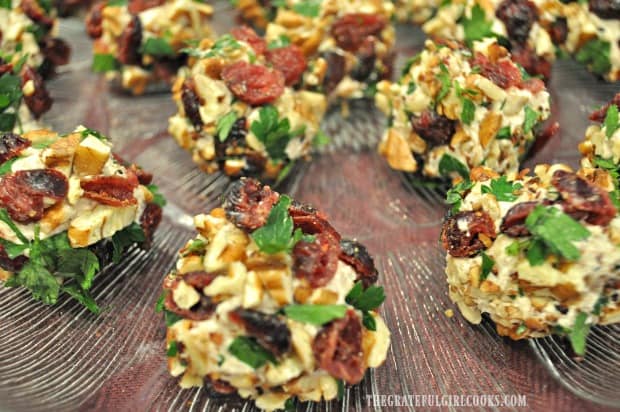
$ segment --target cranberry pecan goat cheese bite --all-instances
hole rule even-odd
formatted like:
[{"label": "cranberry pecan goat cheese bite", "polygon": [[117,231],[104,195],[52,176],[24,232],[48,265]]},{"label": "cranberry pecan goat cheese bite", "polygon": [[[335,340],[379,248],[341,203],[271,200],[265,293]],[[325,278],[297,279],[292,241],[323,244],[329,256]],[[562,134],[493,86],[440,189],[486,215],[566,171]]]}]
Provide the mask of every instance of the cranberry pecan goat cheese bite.
[{"label": "cranberry pecan goat cheese bite", "polygon": [[320,91],[326,95],[330,101],[338,98],[345,99],[356,99],[373,96],[376,83],[391,76],[394,53],[395,33],[391,20],[394,5],[390,1],[372,0],[358,0],[354,1],[334,0],[317,1],[301,0],[287,0],[278,3],[275,17],[265,30],[268,44],[281,42],[294,44],[300,48],[308,60],[308,68],[303,78],[303,88]]},{"label": "cranberry pecan goat cheese bite", "polygon": [[367,369],[380,366],[385,360],[391,335],[376,310],[385,298],[383,288],[375,286],[378,276],[372,259],[360,243],[345,239],[329,224],[322,213],[309,206],[295,202],[252,179],[243,178],[234,183],[226,195],[222,207],[194,218],[198,235],[181,249],[175,269],[164,280],[164,292],[158,304],[159,310],[164,310],[167,324],[168,367],[172,376],[181,376],[180,384],[183,388],[207,385],[217,392],[231,394],[237,392],[241,397],[253,399],[259,408],[269,410],[285,408],[296,397],[301,401],[318,401],[335,399],[345,384],[355,384],[361,381]]},{"label": "cranberry pecan goat cheese bite", "polygon": [[200,1],[188,0],[132,0],[128,1],[107,0],[94,5],[86,21],[86,28],[90,37],[94,39],[93,50],[94,55],[92,68],[96,72],[106,73],[106,78],[119,80],[122,87],[136,94],[142,94],[149,85],[160,83],[172,83],[178,69],[187,62],[187,55],[183,50],[205,38],[210,38],[213,33],[209,24],[213,11],[211,6]]},{"label": "cranberry pecan goat cheese bite", "polygon": [[6,287],[23,286],[31,292],[33,298],[48,304],[55,304],[60,294],[66,293],[97,314],[100,309],[89,294],[94,277],[107,263],[119,261],[125,249],[136,243],[148,248],[154,232],[161,219],[164,200],[151,183],[152,176],[133,165],[125,165],[112,151],[111,143],[98,132],[80,127],[70,134],[62,136],[49,130],[36,130],[21,135],[6,133],[0,134],[0,278]]},{"label": "cranberry pecan goat cheese bite", "polygon": [[179,112],[169,119],[169,131],[181,146],[192,153],[193,160],[204,170],[209,173],[219,170],[230,176],[252,175],[270,179],[282,178],[290,169],[294,161],[308,156],[314,144],[322,144],[326,137],[318,128],[327,107],[325,97],[319,93],[296,89],[306,67],[306,59],[296,45],[268,44],[252,30],[246,27],[240,27],[214,41],[203,41],[200,48],[192,50],[193,59],[191,68],[183,68],[173,87],[173,96]]},{"label": "cranberry pecan goat cheese bite", "polygon": [[555,59],[556,50],[553,40],[561,34],[566,22],[561,16],[563,4],[556,0],[449,0],[442,3],[435,16],[423,25],[423,30],[432,37],[456,40],[465,42],[470,46],[476,41],[491,37],[500,39],[502,44],[510,50],[513,60],[521,65],[528,73],[549,78],[552,64]]},{"label": "cranberry pecan goat cheese bite", "polygon": [[475,324],[480,323],[482,314],[488,314],[495,324],[499,334],[515,339],[545,336],[554,333],[568,335],[577,354],[584,354],[586,334],[592,325],[620,322],[620,219],[608,192],[614,190],[613,181],[606,171],[598,169],[582,169],[575,174],[567,165],[538,165],[533,176],[524,171],[519,174],[500,175],[487,168],[476,168],[471,172],[472,181],[464,180],[448,192],[448,202],[453,206],[443,225],[441,240],[447,252],[446,271],[450,296],[466,319]]},{"label": "cranberry pecan goat cheese bite", "polygon": [[388,117],[388,126],[379,145],[379,151],[394,169],[416,173],[429,178],[452,178],[458,175],[466,178],[472,168],[483,164],[500,173],[517,171],[521,160],[535,140],[535,127],[550,115],[549,95],[540,79],[528,78],[511,59],[509,53],[492,38],[474,43],[472,51],[455,42],[436,43],[427,39],[423,51],[409,61],[398,83],[380,82],[377,87],[376,104]]}]

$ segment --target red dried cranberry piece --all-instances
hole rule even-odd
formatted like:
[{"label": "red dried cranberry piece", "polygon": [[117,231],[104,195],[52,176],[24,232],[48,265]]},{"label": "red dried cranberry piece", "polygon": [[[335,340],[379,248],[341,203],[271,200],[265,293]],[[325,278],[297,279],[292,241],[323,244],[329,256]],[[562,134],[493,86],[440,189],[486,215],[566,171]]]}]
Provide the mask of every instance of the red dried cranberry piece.
[{"label": "red dried cranberry piece", "polygon": [[264,186],[254,179],[248,178],[243,178],[238,181],[233,183],[225,196],[224,207],[227,218],[238,227],[247,231],[252,231],[264,225],[274,204],[278,201],[279,195],[268,186]]},{"label": "red dried cranberry piece", "polygon": [[195,90],[195,85],[193,79],[188,79],[183,82],[181,92],[181,98],[183,105],[184,110],[187,117],[195,127],[200,128],[203,124],[203,122],[200,113],[200,100]]},{"label": "red dried cranberry piece", "polygon": [[85,21],[87,34],[92,38],[96,39],[102,36],[103,32],[102,21],[103,23],[103,18],[102,14],[105,7],[107,3],[102,1],[94,5],[87,16]]},{"label": "red dried cranberry piece", "polygon": [[237,324],[243,327],[248,335],[254,338],[263,346],[276,356],[281,356],[291,350],[291,334],[285,322],[276,315],[271,315],[253,310],[243,309],[237,309],[229,314],[230,319]]},{"label": "red dried cranberry piece", "polygon": [[[443,225],[441,236],[443,246],[451,256],[458,257],[469,257],[474,256],[487,247],[483,243],[479,238],[480,233],[491,239],[496,237],[494,222],[486,212],[480,211],[475,212],[471,211],[463,211],[447,218]],[[460,228],[466,228],[465,230]]]},{"label": "red dried cranberry piece", "polygon": [[337,270],[340,251],[338,243],[332,236],[327,233],[319,233],[315,235],[315,242],[299,241],[294,247],[292,252],[293,260],[293,271],[296,277],[307,279],[311,287],[316,288],[324,286],[333,278]]},{"label": "red dried cranberry piece", "polygon": [[165,4],[166,0],[130,0],[128,4],[128,11],[132,14],[137,14],[145,10],[159,6]]},{"label": "red dried cranberry piece", "polygon": [[620,3],[616,0],[589,0],[588,2],[589,10],[595,14],[599,17],[603,19],[620,19]]},{"label": "red dried cranberry piece", "polygon": [[504,89],[507,89],[511,87],[520,87],[522,80],[522,76],[517,66],[509,60],[505,59],[492,63],[487,57],[480,53],[477,53],[471,63],[473,68],[476,66],[480,68],[480,73],[497,85]]},{"label": "red dried cranberry piece", "polygon": [[444,116],[438,114],[433,110],[426,110],[418,116],[412,116],[410,121],[415,132],[423,138],[428,144],[431,147],[442,145],[449,143],[456,130],[456,121],[451,120]]},{"label": "red dried cranberry piece", "polygon": [[340,243],[341,251],[339,258],[354,268],[358,275],[355,281],[361,280],[365,288],[367,288],[375,283],[378,279],[378,273],[373,260],[364,245],[355,241],[346,239],[342,239]]},{"label": "red dried cranberry piece", "polygon": [[267,45],[264,39],[257,35],[255,31],[247,26],[233,28],[230,32],[231,34],[237,40],[245,42],[249,44],[257,55],[263,55],[267,49]]},{"label": "red dried cranberry piece", "polygon": [[321,55],[325,60],[327,67],[323,80],[323,86],[325,93],[329,94],[334,90],[345,76],[346,66],[345,56],[334,52],[326,52]]},{"label": "red dried cranberry piece", "polygon": [[386,27],[387,21],[383,16],[374,14],[357,13],[353,13],[342,16],[332,26],[331,33],[339,47],[347,51],[356,52],[367,38],[367,37],[372,36],[378,37],[383,29]]},{"label": "red dried cranberry piece", "polygon": [[138,184],[137,178],[133,174],[134,179],[127,178],[119,176],[98,176],[81,181],[81,187],[84,191],[84,197],[85,197],[103,204],[115,207],[122,207],[138,203],[133,194],[133,192]]},{"label": "red dried cranberry piece", "polygon": [[538,18],[538,10],[535,4],[528,0],[504,0],[497,6],[496,15],[505,25],[510,40],[520,44],[525,44],[528,38],[532,26]]},{"label": "red dried cranberry piece", "polygon": [[22,79],[21,77],[22,88],[27,82],[32,81],[34,86],[34,92],[29,95],[24,95],[24,101],[27,106],[33,115],[37,119],[51,108],[53,101],[46,88],[41,76],[29,66],[24,66],[21,73]]},{"label": "red dried cranberry piece", "polygon": [[0,135],[0,164],[5,162],[19,155],[21,151],[31,146],[31,142],[14,133],[7,132]]},{"label": "red dried cranberry piece", "polygon": [[290,86],[294,85],[300,81],[301,77],[307,66],[305,57],[300,48],[295,45],[290,45],[288,46],[274,49],[266,51],[266,57],[269,63],[271,63],[273,67],[284,75],[286,85]]},{"label": "red dried cranberry piece", "polygon": [[52,28],[54,24],[54,19],[50,16],[48,16],[43,8],[36,0],[21,0],[20,6],[23,12],[32,20],[43,27],[48,30]]},{"label": "red dried cranberry piece", "polygon": [[71,50],[69,45],[63,40],[58,38],[46,38],[40,46],[45,57],[54,67],[58,66],[65,65],[69,62]]},{"label": "red dried cranberry piece", "polygon": [[529,231],[525,225],[525,221],[527,217],[531,212],[539,203],[534,201],[529,201],[516,204],[509,209],[504,218],[500,227],[500,231],[512,237],[521,237],[530,235]]},{"label": "red dried cranberry piece", "polygon": [[263,66],[242,61],[240,61],[227,65],[222,69],[221,76],[228,87],[235,96],[246,103],[254,106],[271,103],[278,99],[284,91],[285,79],[283,74],[277,70],[271,70]]},{"label": "red dried cranberry piece", "polygon": [[[176,279],[171,282],[164,282],[164,289],[169,290],[164,300],[165,309],[187,319],[197,321],[205,320],[211,317],[217,306],[210,297],[206,296],[202,293],[202,289],[210,284],[216,275],[204,272],[193,272],[182,275],[184,276]],[[200,301],[189,309],[180,309],[174,300],[172,291],[175,289],[181,280],[187,284],[195,288],[200,295]]]},{"label": "red dried cranberry piece", "polygon": [[6,271],[14,273],[19,272],[28,260],[28,257],[24,256],[18,256],[13,259],[10,259],[3,246],[0,244],[0,267]]},{"label": "red dried cranberry piece", "polygon": [[613,104],[617,106],[620,111],[620,93],[617,93],[613,98],[610,103],[608,103],[599,109],[595,111],[590,114],[589,119],[596,122],[603,122],[606,116],[608,108]]},{"label": "red dried cranberry piece", "polygon": [[565,17],[558,17],[553,23],[551,27],[549,32],[551,37],[554,44],[559,45],[564,44],[566,41],[568,33],[568,29],[567,20]]},{"label": "red dried cranberry piece", "polygon": [[336,378],[341,379],[350,384],[355,384],[361,381],[365,371],[364,366],[362,344],[362,325],[358,317],[353,310],[348,310],[345,318],[332,321],[321,329],[315,338],[312,345],[314,356],[318,366]]},{"label": "red dried cranberry piece", "polygon": [[129,65],[140,65],[142,60],[140,50],[142,39],[142,26],[139,16],[133,15],[128,25],[126,26],[121,35],[118,42],[118,59],[122,64]]},{"label": "red dried cranberry piece", "polygon": [[[520,64],[527,73],[533,76],[541,76],[545,79],[549,78],[551,74],[551,62],[542,57],[537,55],[535,50],[529,46],[525,45],[526,46],[515,45],[511,50],[512,58],[514,62]],[[517,85],[517,87],[524,87],[521,85]]]},{"label": "red dried cranberry piece", "polygon": [[145,235],[145,240],[141,246],[145,249],[149,249],[152,245],[154,233],[157,228],[162,220],[163,212],[162,208],[158,205],[154,203],[150,203],[146,205],[146,206],[140,218],[140,224],[143,231]]}]

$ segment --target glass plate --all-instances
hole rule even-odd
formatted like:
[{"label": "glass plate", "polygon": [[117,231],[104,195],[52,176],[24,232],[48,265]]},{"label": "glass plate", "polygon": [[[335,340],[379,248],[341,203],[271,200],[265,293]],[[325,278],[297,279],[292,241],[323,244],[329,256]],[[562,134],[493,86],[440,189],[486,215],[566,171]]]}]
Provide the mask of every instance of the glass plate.
[{"label": "glass plate", "polygon": [[[385,121],[369,102],[356,102],[345,120],[333,111],[325,121],[325,129],[333,138],[333,144],[307,164],[301,165],[282,189],[299,199],[321,207],[342,234],[365,243],[375,259],[388,297],[381,311],[392,333],[392,345],[384,366],[368,373],[361,384],[347,389],[343,400],[320,404],[299,404],[298,409],[307,411],[392,410],[385,397],[383,406],[370,403],[371,395],[526,395],[528,409],[575,411],[603,408],[590,401],[619,406],[620,366],[617,328],[597,329],[590,340],[591,350],[584,363],[572,364],[555,338],[517,343],[497,336],[490,322],[473,327],[462,318],[448,297],[444,273],[444,254],[437,241],[444,208],[439,192],[414,186],[403,174],[394,171],[373,151]],[[218,397],[204,389],[181,390],[167,372],[164,343],[165,329],[162,318],[153,312],[163,277],[174,263],[176,251],[192,235],[191,216],[216,206],[229,180],[219,175],[207,176],[194,167],[189,157],[167,134],[167,119],[175,107],[168,94],[132,97],[111,91],[103,79],[89,72],[90,44],[78,19],[63,20],[62,33],[74,46],[73,60],[49,86],[56,102],[46,120],[59,131],[69,132],[78,123],[101,130],[113,138],[120,153],[155,174],[155,181],[169,200],[164,218],[151,251],[134,250],[118,266],[105,269],[97,279],[92,293],[105,310],[98,318],[65,298],[54,308],[30,301],[27,291],[0,289],[0,410],[169,410],[211,411],[254,410],[251,404],[236,398]],[[613,97],[617,86],[600,83],[573,62],[557,63],[551,88],[555,104],[554,116],[562,123],[561,132],[528,163],[562,161],[577,167],[578,156],[576,146],[586,128],[588,111]],[[423,45],[423,36],[416,28],[399,27],[399,64]],[[216,27],[222,34],[234,21],[228,5],[219,1]],[[456,316],[446,317],[446,309],[453,309]]]}]

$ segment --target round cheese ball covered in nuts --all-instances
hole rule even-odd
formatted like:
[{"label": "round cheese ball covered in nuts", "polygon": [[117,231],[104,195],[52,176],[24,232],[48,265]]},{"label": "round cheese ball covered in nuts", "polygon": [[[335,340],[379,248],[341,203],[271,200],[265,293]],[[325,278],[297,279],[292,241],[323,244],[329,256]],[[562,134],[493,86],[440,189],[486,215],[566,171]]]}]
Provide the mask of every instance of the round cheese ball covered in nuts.
[{"label": "round cheese ball covered in nuts", "polygon": [[537,165],[533,177],[525,172],[500,176],[489,169],[480,167],[472,171],[471,178],[456,185],[447,195],[452,208],[443,225],[441,240],[448,254],[446,271],[450,296],[466,319],[473,323],[479,323],[484,312],[495,322],[498,333],[516,339],[544,336],[553,333],[568,334],[577,353],[583,353],[585,335],[590,325],[620,322],[620,272],[620,219],[608,192],[615,187],[605,170],[582,169],[575,173],[567,165]]},{"label": "round cheese ball covered in nuts", "polygon": [[255,400],[258,407],[269,410],[283,408],[288,399],[296,397],[301,401],[318,401],[336,399],[341,384],[358,384],[368,368],[380,366],[385,360],[391,334],[376,310],[384,299],[383,288],[374,286],[378,276],[372,259],[362,244],[342,238],[319,211],[275,192],[255,180],[243,178],[232,185],[225,198],[223,207],[195,217],[196,228],[199,234],[180,251],[176,267],[165,279],[162,300],[168,323],[167,341],[170,373],[181,377],[180,386],[185,387],[208,385],[217,392],[238,394]]},{"label": "round cheese ball covered in nuts", "polygon": [[319,126],[326,109],[326,101],[323,94],[296,89],[306,68],[306,59],[300,49],[294,45],[268,44],[248,26],[234,29],[214,42],[206,40],[190,53],[194,56],[191,67],[181,70],[173,88],[173,95],[178,111],[169,121],[169,131],[181,146],[191,152],[194,161],[207,172],[221,171],[230,176],[252,175],[270,179],[282,178],[290,169],[291,162],[309,156],[316,139],[322,137]]},{"label": "round cheese ball covered in nuts", "polygon": [[394,169],[416,173],[429,178],[453,178],[457,176],[467,177],[470,169],[483,164],[498,172],[516,172],[522,159],[536,138],[536,128],[550,114],[549,95],[541,79],[524,77],[518,66],[512,61],[509,53],[493,39],[476,42],[471,50],[455,42],[436,43],[427,39],[423,51],[410,60],[398,82],[380,81],[375,99],[378,106],[388,117],[388,127],[379,146],[379,151]]}]

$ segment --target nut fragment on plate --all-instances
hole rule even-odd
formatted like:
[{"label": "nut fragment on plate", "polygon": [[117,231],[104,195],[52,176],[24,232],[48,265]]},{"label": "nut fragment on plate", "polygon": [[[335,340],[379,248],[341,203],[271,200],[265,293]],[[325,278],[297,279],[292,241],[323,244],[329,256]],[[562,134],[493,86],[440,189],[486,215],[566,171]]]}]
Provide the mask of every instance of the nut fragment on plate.
[{"label": "nut fragment on plate", "polygon": [[253,179],[242,178],[234,183],[225,196],[223,206],[193,218],[198,234],[181,249],[175,268],[163,281],[164,292],[157,307],[166,314],[168,367],[172,376],[181,376],[180,384],[183,388],[206,385],[214,391],[253,399],[258,407],[265,410],[283,409],[295,397],[303,402],[335,399],[345,384],[355,384],[361,381],[367,369],[380,366],[385,360],[390,340],[390,333],[377,311],[385,297],[382,287],[374,286],[378,277],[373,261],[362,244],[342,238],[320,211],[281,195]]},{"label": "nut fragment on plate", "polygon": [[552,37],[553,29],[565,22],[562,17],[562,3],[557,0],[450,0],[442,3],[433,17],[423,25],[423,30],[432,37],[463,41],[469,45],[484,38],[496,37],[502,40],[502,44],[509,48],[514,61],[521,65],[528,73],[549,78],[556,51]]},{"label": "nut fragment on plate", "polygon": [[609,192],[615,189],[610,178],[601,178],[607,171],[584,168],[575,173],[567,165],[538,165],[531,176],[525,171],[518,174],[499,175],[491,170],[480,167],[471,172],[472,181],[464,180],[447,193],[452,209],[444,221],[441,239],[448,256],[446,271],[450,296],[468,321],[477,324],[486,312],[495,323],[498,333],[516,339],[545,336],[554,333],[568,335],[577,355],[585,352],[585,338],[591,325],[620,322],[620,219]]},{"label": "nut fragment on plate", "polygon": [[213,33],[209,24],[213,11],[213,7],[201,1],[185,0],[164,1],[160,0],[151,1],[133,0],[128,2],[103,1],[94,5],[86,19],[86,29],[90,37],[94,39],[92,68],[95,72],[106,73],[106,78],[119,80],[122,87],[136,94],[143,94],[148,86],[164,83],[171,84],[178,69],[187,62],[187,54],[182,50],[204,39],[212,38]]},{"label": "nut fragment on plate", "polygon": [[326,98],[320,93],[297,89],[306,66],[306,58],[296,45],[268,44],[249,27],[240,27],[214,41],[206,40],[197,48],[191,51],[190,67],[181,69],[173,87],[173,98],[177,105],[177,113],[169,119],[169,131],[181,146],[192,153],[193,160],[204,170],[210,173],[219,170],[230,176],[252,175],[270,179],[283,178],[294,161],[309,156],[313,145],[320,144],[325,137],[318,128],[326,109]]},{"label": "nut fragment on plate", "polygon": [[385,157],[392,168],[408,172],[415,172],[427,178],[453,178],[459,175],[466,178],[470,169],[483,164],[499,173],[516,171],[535,139],[537,126],[550,115],[549,95],[542,80],[524,76],[507,51],[492,38],[474,43],[471,51],[458,43],[447,41],[439,44],[427,39],[423,51],[409,61],[398,82],[381,81],[377,86],[376,104],[388,117],[388,126],[379,145],[379,152]]},{"label": "nut fragment on plate", "polygon": [[58,22],[55,11],[48,2],[33,0],[9,0],[7,4],[0,7],[0,131],[26,131],[41,127],[35,120],[50,109],[52,100],[45,87],[44,79],[54,74],[56,67],[68,63],[70,52],[68,45],[62,40],[57,38]]},{"label": "nut fragment on plate", "polygon": [[99,312],[99,308],[88,292],[97,273],[110,262],[118,263],[125,249],[135,244],[148,247],[162,216],[163,199],[151,182],[153,176],[134,165],[126,165],[112,151],[111,141],[94,130],[79,127],[73,132],[64,136],[43,128],[20,135],[8,132],[0,134],[0,278],[6,287],[24,286],[31,292],[33,298],[53,305],[61,294],[66,293],[95,313]]},{"label": "nut fragment on plate", "polygon": [[266,29],[267,44],[278,43],[293,44],[300,48],[308,60],[308,68],[303,77],[303,88],[323,92],[330,101],[337,99],[356,99],[373,96],[377,81],[391,77],[394,54],[395,32],[391,20],[394,6],[390,1],[354,0],[356,1],[332,0],[313,2],[294,0],[279,2],[274,18]]},{"label": "nut fragment on plate", "polygon": [[399,22],[411,22],[417,24],[422,24],[432,18],[436,14],[437,10],[444,2],[436,0],[394,0],[394,14]]}]

